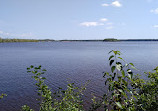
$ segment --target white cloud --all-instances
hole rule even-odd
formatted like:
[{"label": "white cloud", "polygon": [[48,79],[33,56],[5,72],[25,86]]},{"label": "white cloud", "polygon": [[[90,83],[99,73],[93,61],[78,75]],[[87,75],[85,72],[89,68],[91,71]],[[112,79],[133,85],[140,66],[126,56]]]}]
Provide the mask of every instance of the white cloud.
[{"label": "white cloud", "polygon": [[109,6],[118,7],[122,7],[122,5],[119,1],[115,1],[110,4],[102,4],[102,6],[108,7]]},{"label": "white cloud", "polygon": [[101,22],[105,22],[109,20],[106,18],[101,18],[100,20]]},{"label": "white cloud", "polygon": [[158,8],[150,10],[151,14],[152,13],[158,14]]},{"label": "white cloud", "polygon": [[108,7],[110,5],[108,4],[102,4],[102,6]]},{"label": "white cloud", "polygon": [[123,5],[118,1],[114,1],[114,3],[113,1],[111,5],[115,7],[121,7]]},{"label": "white cloud", "polygon": [[103,23],[93,22],[84,22],[79,24],[82,26],[86,26],[87,27],[94,26],[98,26],[105,25]]},{"label": "white cloud", "polygon": [[92,27],[99,26],[103,26],[104,24],[105,29],[113,29],[114,28],[114,24],[111,22],[106,22],[109,21],[107,18],[102,18],[97,21],[91,22],[84,22],[80,23],[80,26],[84,26],[89,27],[94,26]]},{"label": "white cloud", "polygon": [[155,25],[152,27],[157,28],[158,28],[158,25]]}]

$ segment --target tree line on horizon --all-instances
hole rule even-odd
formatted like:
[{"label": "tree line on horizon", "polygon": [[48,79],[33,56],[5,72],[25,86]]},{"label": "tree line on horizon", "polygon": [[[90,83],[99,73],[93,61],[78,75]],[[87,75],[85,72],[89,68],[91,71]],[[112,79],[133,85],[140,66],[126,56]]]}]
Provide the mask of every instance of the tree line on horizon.
[{"label": "tree line on horizon", "polygon": [[46,39],[20,39],[12,38],[14,39],[5,38],[1,38],[0,36],[0,43],[11,42],[51,42],[56,41],[63,42],[67,41],[74,42],[78,41],[76,42],[80,41],[83,42],[81,41],[86,42],[94,42],[99,41],[108,42],[112,42],[127,41],[158,41],[158,39],[122,39],[108,38],[102,40],[100,39],[96,40],[98,39],[90,40],[91,39],[87,40],[70,40],[66,39],[64,40],[60,40]]},{"label": "tree line on horizon", "polygon": [[0,37],[0,43],[11,42],[44,42],[53,41],[55,40],[45,39],[41,39],[43,40],[37,39],[17,39],[13,38],[15,39],[10,39],[8,38],[4,39]]}]

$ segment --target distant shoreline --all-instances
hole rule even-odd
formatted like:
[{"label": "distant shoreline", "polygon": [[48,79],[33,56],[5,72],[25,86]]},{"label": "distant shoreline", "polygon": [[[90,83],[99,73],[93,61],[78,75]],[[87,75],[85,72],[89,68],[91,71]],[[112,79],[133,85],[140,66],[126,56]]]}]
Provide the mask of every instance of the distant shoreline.
[{"label": "distant shoreline", "polygon": [[97,40],[98,39],[94,40],[60,40],[46,39],[1,39],[0,37],[0,43],[16,42],[117,42],[128,41],[132,41],[130,42],[135,41],[158,41],[158,39],[111,39]]},{"label": "distant shoreline", "polygon": [[64,42],[115,42],[128,41],[158,41],[158,39],[118,39],[114,40],[59,40],[57,41]]},{"label": "distant shoreline", "polygon": [[0,43],[7,43],[20,42],[51,42],[56,40],[46,39],[10,39],[6,38],[8,39],[0,38]]}]

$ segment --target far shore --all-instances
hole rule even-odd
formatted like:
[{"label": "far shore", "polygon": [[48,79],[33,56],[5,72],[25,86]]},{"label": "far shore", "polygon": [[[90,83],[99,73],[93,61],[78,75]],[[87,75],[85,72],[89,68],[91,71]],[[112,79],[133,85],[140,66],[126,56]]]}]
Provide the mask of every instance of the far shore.
[{"label": "far shore", "polygon": [[158,41],[158,39],[114,39],[112,38],[113,39],[108,39],[100,40],[102,39],[88,40],[60,40],[46,39],[4,39],[0,38],[0,43],[13,42],[114,42],[129,41]]},{"label": "far shore", "polygon": [[56,40],[54,41],[65,42],[115,42],[128,41],[158,41],[158,39],[108,39],[104,40],[106,39],[102,40],[96,40],[98,39],[94,40]]}]

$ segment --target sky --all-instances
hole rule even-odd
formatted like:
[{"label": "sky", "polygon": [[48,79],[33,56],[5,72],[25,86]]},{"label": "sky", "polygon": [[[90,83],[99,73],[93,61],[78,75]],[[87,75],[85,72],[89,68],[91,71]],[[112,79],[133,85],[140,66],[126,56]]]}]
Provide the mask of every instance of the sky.
[{"label": "sky", "polygon": [[73,39],[77,40],[82,39],[103,39],[107,38],[126,39],[158,39],[158,0],[0,0],[0,37],[5,38],[33,39],[53,39],[57,40],[68,39]]}]

